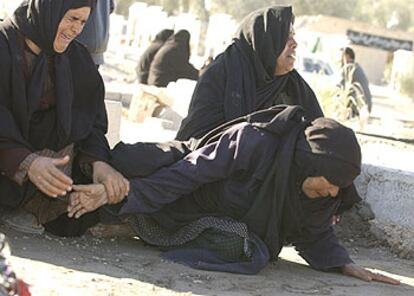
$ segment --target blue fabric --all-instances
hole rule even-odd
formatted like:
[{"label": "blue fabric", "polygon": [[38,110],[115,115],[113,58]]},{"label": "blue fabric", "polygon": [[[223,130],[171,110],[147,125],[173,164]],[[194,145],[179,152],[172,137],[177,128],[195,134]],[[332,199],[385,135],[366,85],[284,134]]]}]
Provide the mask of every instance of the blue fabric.
[{"label": "blue fabric", "polygon": [[313,241],[306,241],[298,242],[294,243],[296,249],[301,257],[305,259],[309,265],[316,269],[325,271],[331,268],[339,267],[353,262],[350,258],[346,250],[339,242],[333,231],[332,227],[329,227],[329,229],[323,233],[318,236],[314,236]]},{"label": "blue fabric", "polygon": [[269,260],[270,256],[267,247],[258,237],[253,234],[250,241],[252,244],[252,255],[247,261],[229,262],[219,256],[214,252],[204,249],[199,248],[197,249],[175,249],[164,252],[161,256],[166,259],[189,266],[196,269],[227,272],[243,274],[256,274],[265,267]]}]

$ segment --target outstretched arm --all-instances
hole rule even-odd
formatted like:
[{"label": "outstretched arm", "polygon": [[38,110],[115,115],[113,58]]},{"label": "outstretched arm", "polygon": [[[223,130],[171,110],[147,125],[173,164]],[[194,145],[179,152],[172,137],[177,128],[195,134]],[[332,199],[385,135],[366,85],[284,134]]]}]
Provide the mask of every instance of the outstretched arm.
[{"label": "outstretched arm", "polygon": [[245,128],[235,128],[225,133],[217,142],[210,144],[191,153],[181,160],[168,167],[163,168],[146,178],[137,178],[129,181],[131,186],[127,201],[121,211],[122,214],[145,213],[150,213],[158,211],[165,205],[173,202],[178,199],[191,193],[199,188],[203,185],[225,179],[235,172],[242,170],[247,167],[254,151],[251,147],[254,143]]},{"label": "outstretched arm", "polygon": [[299,240],[293,243],[299,253],[312,268],[326,271],[333,268],[338,268],[347,264],[353,263],[347,251],[339,242],[333,231],[332,227],[328,227],[325,231],[314,235],[308,235],[306,239]]}]

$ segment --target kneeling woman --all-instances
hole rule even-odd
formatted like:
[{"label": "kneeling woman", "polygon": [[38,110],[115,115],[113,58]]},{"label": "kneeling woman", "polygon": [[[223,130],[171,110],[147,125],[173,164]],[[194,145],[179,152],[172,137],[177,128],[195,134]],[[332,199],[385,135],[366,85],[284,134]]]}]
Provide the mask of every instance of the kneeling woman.
[{"label": "kneeling woman", "polygon": [[[104,102],[104,87],[103,82],[86,48],[75,40],[82,30],[96,1],[92,0],[25,0],[17,9],[11,18],[5,20],[0,26],[0,176],[1,206],[6,207],[8,211],[2,218],[3,222],[21,231],[38,233],[43,231],[43,225],[56,234],[67,235],[79,235],[97,219],[68,220],[66,215],[67,203],[66,195],[71,191],[73,182],[94,182],[104,184],[110,200],[118,203],[128,191],[128,182],[120,174],[107,164],[110,154],[105,135],[107,128],[107,120]],[[15,213],[9,210],[17,208],[21,209]]]},{"label": "kneeling woman", "polygon": [[[164,255],[168,258],[197,268],[244,273],[258,273],[270,259],[277,257],[285,243],[293,243],[302,257],[315,269],[326,270],[341,268],[344,273],[366,280],[371,279],[393,283],[398,281],[374,274],[354,264],[347,252],[339,243],[332,229],[332,216],[360,199],[351,182],[360,173],[361,161],[360,147],[353,131],[330,119],[318,118],[311,122],[303,121],[303,108],[296,106],[278,106],[254,113],[223,126],[207,135],[200,143],[201,147],[169,166],[160,169],[146,177],[131,176],[131,190],[125,202],[120,205],[120,213],[126,216],[136,232],[145,242],[168,249]],[[94,208],[85,201],[95,198],[97,207],[105,203],[105,189],[100,185],[75,188],[80,191],[73,198],[69,213],[77,217]],[[126,160],[117,160],[117,167],[124,167],[131,161],[129,156]]]}]

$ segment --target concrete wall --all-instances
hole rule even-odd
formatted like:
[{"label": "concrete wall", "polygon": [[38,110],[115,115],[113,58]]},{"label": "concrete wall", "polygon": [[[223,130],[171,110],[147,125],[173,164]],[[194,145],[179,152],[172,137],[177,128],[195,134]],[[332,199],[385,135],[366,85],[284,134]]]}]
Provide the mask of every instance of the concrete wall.
[{"label": "concrete wall", "polygon": [[369,203],[375,215],[375,219],[370,222],[370,231],[375,237],[381,241],[385,241],[392,249],[394,253],[398,254],[402,258],[414,258],[414,173],[410,172],[386,168],[378,166],[363,164],[362,173],[357,179],[355,183],[359,192],[364,200]]},{"label": "concrete wall", "polygon": [[376,166],[364,164],[361,175],[357,178],[356,183],[358,190],[362,196],[371,206],[376,216],[376,219],[385,224],[394,224],[412,228],[414,231],[414,173],[410,172],[402,171]]}]

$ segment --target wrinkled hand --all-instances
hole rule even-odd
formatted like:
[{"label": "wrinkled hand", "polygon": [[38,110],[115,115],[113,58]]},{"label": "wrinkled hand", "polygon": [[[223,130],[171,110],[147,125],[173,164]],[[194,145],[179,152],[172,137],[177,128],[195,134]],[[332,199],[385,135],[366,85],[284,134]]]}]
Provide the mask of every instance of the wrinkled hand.
[{"label": "wrinkled hand", "polygon": [[66,156],[62,158],[52,158],[39,156],[34,160],[29,168],[28,172],[28,176],[31,182],[42,192],[51,197],[54,197],[66,195],[72,188],[73,180],[62,172],[57,167],[65,165],[69,162],[70,158]]},{"label": "wrinkled hand", "polygon": [[124,199],[128,195],[130,186],[129,181],[125,178],[121,174],[106,163],[101,161],[97,161],[93,163],[93,182],[104,184],[109,204],[114,204],[118,203]]},{"label": "wrinkled hand", "polygon": [[70,195],[68,209],[68,217],[72,218],[73,216],[77,219],[86,213],[91,212],[102,206],[108,202],[105,188],[103,184],[91,184],[89,185],[73,185],[73,191]]},{"label": "wrinkled hand", "polygon": [[351,264],[347,264],[342,267],[342,273],[345,275],[351,276],[360,279],[364,281],[376,281],[395,285],[399,285],[400,281],[384,275],[382,275],[378,273],[374,273],[356,264],[352,263]]}]

